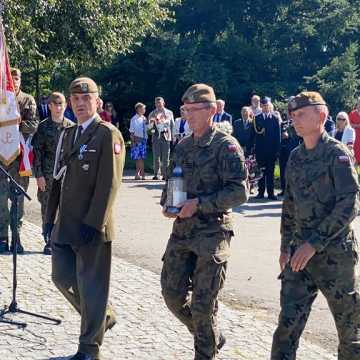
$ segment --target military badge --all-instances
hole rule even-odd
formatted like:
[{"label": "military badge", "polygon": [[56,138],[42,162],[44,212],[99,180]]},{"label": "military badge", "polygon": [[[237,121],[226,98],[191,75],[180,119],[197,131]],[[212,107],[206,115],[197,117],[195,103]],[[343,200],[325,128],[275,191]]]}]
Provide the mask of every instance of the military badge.
[{"label": "military badge", "polygon": [[83,159],[84,155],[83,155],[85,151],[86,153],[87,146],[85,143],[84,145],[82,145],[80,146],[78,159],[81,160]]},{"label": "military badge", "polygon": [[89,87],[87,83],[82,83],[80,84],[81,90],[84,94],[85,93],[89,92]]}]

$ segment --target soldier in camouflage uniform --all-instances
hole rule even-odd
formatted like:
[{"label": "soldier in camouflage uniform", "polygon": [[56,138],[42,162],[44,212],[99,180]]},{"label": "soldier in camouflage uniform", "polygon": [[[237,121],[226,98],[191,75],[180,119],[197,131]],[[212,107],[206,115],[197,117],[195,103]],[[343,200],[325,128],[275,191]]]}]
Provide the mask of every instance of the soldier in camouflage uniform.
[{"label": "soldier in camouflage uniform", "polygon": [[355,271],[358,256],[355,235],[351,225],[359,210],[358,194],[359,190],[357,174],[353,165],[353,158],[347,147],[327,135],[324,126],[328,113],[327,107],[320,94],[313,92],[302,92],[289,102],[289,112],[298,135],[303,137],[304,143],[300,145],[291,153],[286,173],[286,185],[281,224],[281,252],[280,259],[282,288],[281,293],[281,310],[278,327],[274,333],[271,360],[295,360],[300,337],[308,319],[312,304],[320,290],[326,298],[335,321],[339,339],[338,360],[360,360],[360,301],[358,281]]},{"label": "soldier in camouflage uniform", "polygon": [[[34,156],[34,161],[33,168],[38,188],[37,196],[41,206],[43,233],[44,234],[46,207],[49,196],[53,178],[53,172],[56,149],[60,133],[65,128],[74,125],[70,120],[64,117],[64,113],[66,105],[66,101],[64,95],[58,92],[53,92],[49,98],[49,108],[51,116],[40,123],[32,141]],[[49,239],[44,238],[46,244],[44,248],[44,254],[51,255],[51,248]]]},{"label": "soldier in camouflage uniform", "polygon": [[[21,91],[21,73],[19,69],[13,68],[11,73],[14,83],[16,98],[18,104],[21,117],[21,122],[19,128],[26,141],[36,130],[38,122],[36,115],[36,102],[32,96]],[[9,250],[8,243],[8,230],[10,223],[10,215],[14,210],[14,199],[11,194],[11,186],[7,178],[2,174],[0,174],[0,253],[5,252]],[[27,191],[29,184],[29,176],[19,176],[21,156],[20,156],[8,166],[4,167],[17,182]],[[18,219],[18,229],[20,233],[24,211],[24,196],[19,196]],[[19,238],[17,249],[18,253],[23,253],[24,250]],[[10,213],[8,206],[8,200],[11,201]],[[12,228],[12,232],[14,235],[14,229]],[[12,250],[12,245],[9,249]]]},{"label": "soldier in camouflage uniform", "polygon": [[[225,343],[225,339],[217,327],[218,295],[224,284],[228,259],[230,252],[230,242],[233,232],[230,209],[247,201],[248,195],[246,189],[246,174],[243,151],[235,138],[218,130],[213,124],[212,118],[216,111],[216,98],[212,88],[202,83],[190,87],[183,96],[184,110],[193,135],[186,137],[176,146],[173,160],[167,175],[171,176],[171,169],[175,166],[180,166],[183,171],[188,200],[183,203],[174,223],[172,232],[163,259],[163,265],[161,277],[162,294],[168,307],[180,321],[184,323],[194,338],[195,360],[215,359],[218,352]],[[167,189],[162,194],[161,204],[165,216],[172,217],[166,210]]]}]

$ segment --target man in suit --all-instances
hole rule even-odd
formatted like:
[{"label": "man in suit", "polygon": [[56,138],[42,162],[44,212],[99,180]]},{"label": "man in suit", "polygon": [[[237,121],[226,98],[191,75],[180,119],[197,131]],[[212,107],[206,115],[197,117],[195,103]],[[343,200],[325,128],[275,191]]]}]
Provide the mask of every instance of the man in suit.
[{"label": "man in suit", "polygon": [[50,110],[48,106],[48,97],[44,95],[43,95],[37,108],[40,120],[41,121],[49,117],[50,115]]},{"label": "man in suit", "polygon": [[232,115],[226,112],[225,111],[225,101],[221,99],[218,99],[216,102],[217,107],[217,111],[213,118],[213,121],[216,123],[227,121],[232,125]]},{"label": "man in suit", "polygon": [[275,113],[271,111],[272,106],[270,97],[265,97],[261,99],[262,113],[255,117],[254,124],[254,128],[255,152],[256,160],[259,166],[265,170],[263,176],[259,182],[259,192],[256,198],[263,200],[266,186],[268,198],[271,200],[278,200],[274,193],[274,175],[275,163],[280,151],[281,132],[280,129],[280,119]]},{"label": "man in suit", "polygon": [[165,102],[163,97],[155,97],[155,108],[149,115],[149,127],[151,128],[152,136],[152,147],[154,162],[154,175],[153,180],[159,180],[159,172],[161,168],[162,179],[166,180],[167,169],[169,164],[170,152],[170,148],[174,132],[174,119],[173,112],[165,107]]},{"label": "man in suit", "polygon": [[[102,121],[96,112],[99,101],[98,87],[93,80],[84,77],[75,79],[70,85],[71,103],[79,125],[64,129],[58,144],[54,169],[54,180],[47,208],[45,232],[47,237],[51,231],[52,259],[52,279],[59,290],[81,315],[81,330],[78,351],[70,360],[100,360],[100,347],[103,341],[105,331],[115,325],[116,321],[108,302],[111,261],[111,241],[115,238],[113,214],[112,209],[117,191],[121,183],[125,156],[125,147],[121,132],[111,124]],[[52,229],[55,218],[57,219],[53,232]]]}]

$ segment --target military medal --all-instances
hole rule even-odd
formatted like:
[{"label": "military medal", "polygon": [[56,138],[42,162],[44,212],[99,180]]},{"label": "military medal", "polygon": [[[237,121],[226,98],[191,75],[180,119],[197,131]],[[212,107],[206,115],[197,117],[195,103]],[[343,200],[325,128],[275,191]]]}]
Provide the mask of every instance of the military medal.
[{"label": "military medal", "polygon": [[87,145],[85,144],[80,146],[78,159],[81,160],[84,158],[83,154],[86,150],[87,149]]}]

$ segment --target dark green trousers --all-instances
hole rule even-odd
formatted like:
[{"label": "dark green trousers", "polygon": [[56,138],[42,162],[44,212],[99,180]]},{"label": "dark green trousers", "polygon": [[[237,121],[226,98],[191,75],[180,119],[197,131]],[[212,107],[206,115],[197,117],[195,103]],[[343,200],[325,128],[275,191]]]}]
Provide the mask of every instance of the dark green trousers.
[{"label": "dark green trousers", "polygon": [[50,194],[52,184],[53,180],[53,176],[48,174],[43,177],[45,177],[46,185],[45,191],[40,191],[42,190],[38,189],[37,194],[37,198],[40,203],[41,207],[42,225],[42,229],[44,233],[45,220],[47,204]]},{"label": "dark green trousers", "polygon": [[97,359],[100,358],[100,347],[103,341],[105,330],[105,322],[107,311],[111,311],[107,306],[108,302],[111,261],[111,242],[103,243],[93,243],[78,247],[68,245],[52,244],[52,280],[65,297],[73,306],[81,316],[81,328],[79,340],[79,347],[78,351],[91,355]]},{"label": "dark green trousers", "polygon": [[338,360],[360,360],[360,304],[359,283],[355,271],[357,259],[357,252],[350,248],[346,250],[327,250],[314,256],[310,261],[305,270],[297,273],[293,272],[288,265],[281,275],[282,280],[281,295],[281,311],[278,326],[274,334],[272,347],[271,360],[295,360],[300,337],[306,324],[313,302],[317,296],[319,290],[324,294],[335,321],[339,339]]}]

